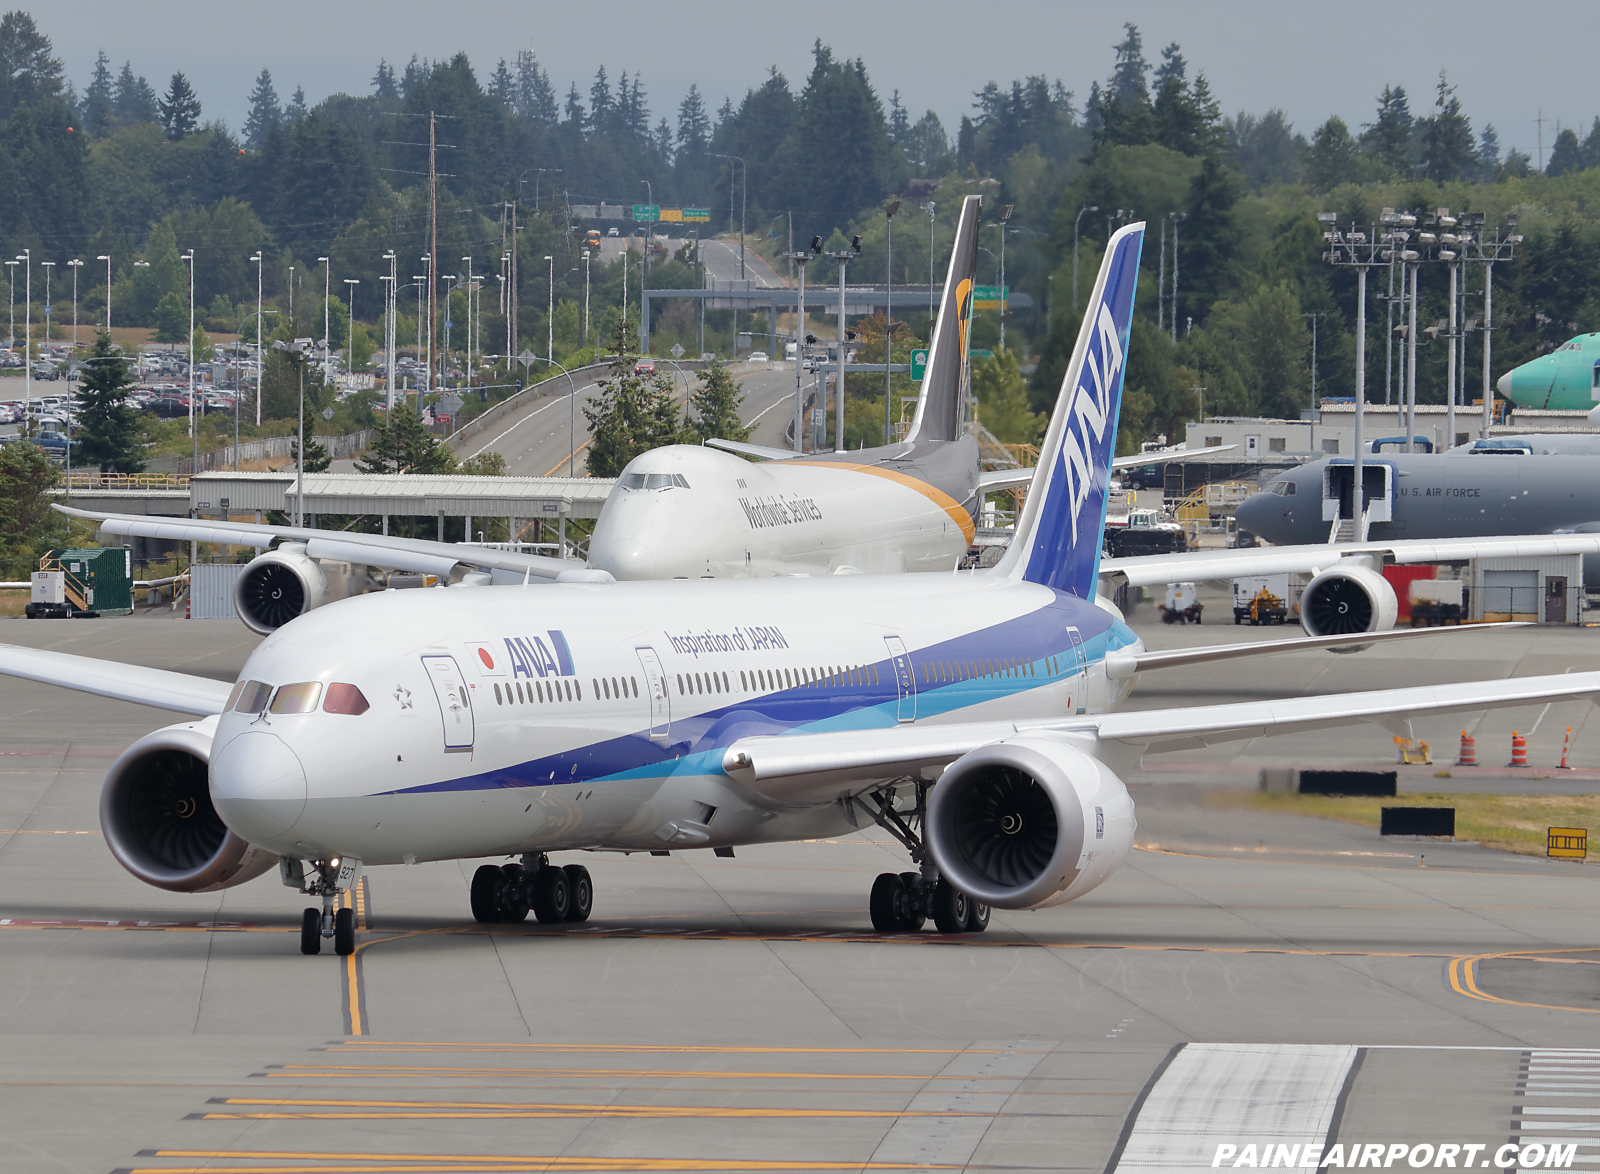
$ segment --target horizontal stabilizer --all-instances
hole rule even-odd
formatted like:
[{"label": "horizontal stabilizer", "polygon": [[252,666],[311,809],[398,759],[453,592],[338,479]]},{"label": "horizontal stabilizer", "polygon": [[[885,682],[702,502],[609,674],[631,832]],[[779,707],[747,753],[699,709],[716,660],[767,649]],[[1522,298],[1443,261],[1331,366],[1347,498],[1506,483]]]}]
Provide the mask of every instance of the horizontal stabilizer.
[{"label": "horizontal stabilizer", "polygon": [[231,689],[231,684],[191,675],[63,653],[32,649],[14,645],[0,645],[0,673],[101,696],[204,717],[222,712]]},{"label": "horizontal stabilizer", "polygon": [[708,446],[743,455],[769,460],[790,460],[802,455],[794,451],[720,439],[709,439],[704,442]]},{"label": "horizontal stabilizer", "polygon": [[1238,445],[1219,445],[1198,449],[1163,450],[1114,458],[1112,462],[1112,470],[1142,467],[1155,464],[1179,463],[1234,450]]}]

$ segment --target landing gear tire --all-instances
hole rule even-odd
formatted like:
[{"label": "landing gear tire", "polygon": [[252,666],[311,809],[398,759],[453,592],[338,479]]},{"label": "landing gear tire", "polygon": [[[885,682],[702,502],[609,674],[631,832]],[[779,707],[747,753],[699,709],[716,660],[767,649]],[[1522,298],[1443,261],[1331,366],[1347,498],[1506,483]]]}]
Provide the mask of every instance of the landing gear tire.
[{"label": "landing gear tire", "polygon": [[314,907],[308,907],[303,911],[301,930],[300,951],[306,955],[316,955],[320,953],[321,943],[321,911]]},{"label": "landing gear tire", "polygon": [[569,902],[565,920],[571,924],[586,921],[591,914],[593,893],[590,875],[585,867],[580,865],[566,865],[562,870],[566,876],[569,898]]},{"label": "landing gear tire", "polygon": [[499,920],[499,892],[505,881],[504,873],[494,865],[482,865],[475,871],[470,888],[470,905],[474,919],[480,923],[492,923]]},{"label": "landing gear tire", "polygon": [[531,904],[538,921],[546,924],[564,922],[567,918],[570,907],[570,889],[566,873],[562,868],[547,865],[535,871],[531,888]]},{"label": "landing gear tire", "polygon": [[940,932],[949,934],[966,932],[971,914],[972,903],[966,894],[956,889],[946,880],[941,878],[936,887],[932,902],[932,912],[936,927]]},{"label": "landing gear tire", "polygon": [[991,911],[990,907],[969,898],[968,903],[966,922],[966,932],[980,933],[987,929],[990,919]]},{"label": "landing gear tire", "polygon": [[869,910],[874,929],[884,933],[900,932],[901,928],[901,917],[906,904],[904,884],[900,876],[891,872],[876,876],[869,899]]},{"label": "landing gear tire", "polygon": [[906,895],[906,901],[901,927],[904,932],[918,932],[922,930],[928,915],[928,887],[918,872],[899,873]]},{"label": "landing gear tire", "polygon": [[530,904],[527,881],[527,874],[520,864],[513,863],[502,866],[503,881],[498,896],[499,915],[498,920],[509,923],[523,922],[528,915]]},{"label": "landing gear tire", "polygon": [[355,952],[355,911],[350,908],[342,908],[336,911],[334,921],[334,943],[336,954],[347,957]]}]

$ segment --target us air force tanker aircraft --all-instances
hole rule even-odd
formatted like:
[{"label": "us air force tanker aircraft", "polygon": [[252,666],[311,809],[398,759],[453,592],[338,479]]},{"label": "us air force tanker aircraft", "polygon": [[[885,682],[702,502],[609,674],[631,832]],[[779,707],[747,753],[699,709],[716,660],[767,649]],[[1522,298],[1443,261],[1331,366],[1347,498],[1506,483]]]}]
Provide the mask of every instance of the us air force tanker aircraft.
[{"label": "us air force tanker aircraft", "polygon": [[[316,954],[327,936],[341,954],[355,949],[354,913],[332,906],[364,868],[457,858],[512,857],[479,867],[470,885],[471,913],[482,922],[585,920],[594,900],[585,868],[551,863],[553,853],[733,847],[842,834],[875,822],[906,845],[916,870],[879,875],[869,895],[872,923],[882,931],[918,929],[929,915],[943,932],[982,930],[992,905],[1015,910],[1073,900],[1101,885],[1131,850],[1136,814],[1116,768],[1141,754],[1324,726],[1374,722],[1408,734],[1411,717],[1600,695],[1600,672],[1114,714],[1142,670],[1248,654],[1260,645],[1148,653],[1114,609],[1094,599],[1143,226],[1120,229],[1107,248],[1012,546],[994,570],[951,574],[493,586],[473,575],[446,589],[390,590],[337,601],[287,622],[251,653],[235,685],[88,658],[3,646],[0,672],[190,715],[134,743],[114,764],[102,789],[101,820],[109,849],[136,878],[171,891],[215,891],[276,870],[285,885],[323,900],[303,913],[301,950]],[[1337,647],[1351,636],[1278,643]]]},{"label": "us air force tanker aircraft", "polygon": [[[1322,547],[1324,558],[1402,551],[1397,561],[1439,561],[1492,555],[1489,546],[1510,541],[1517,545],[1506,553],[1592,553],[1600,531],[1600,460],[1592,455],[1547,455],[1501,448],[1475,452],[1470,449],[1439,454],[1372,455],[1363,458],[1370,542]],[[1349,458],[1335,458],[1291,469],[1240,504],[1236,512],[1238,524],[1269,542],[1306,552],[1308,547],[1293,544],[1327,543],[1336,519],[1352,517],[1353,465]],[[1358,581],[1317,583],[1318,596],[1329,594],[1393,623],[1395,601],[1380,576],[1368,575]],[[1600,587],[1600,558],[1585,559],[1585,581],[1590,588]],[[1439,552],[1444,543],[1420,541],[1431,539],[1457,540],[1454,555]],[[1309,604],[1302,599],[1302,614],[1308,618],[1320,602],[1315,596]],[[1277,551],[1237,551],[1270,560]],[[1515,540],[1490,538],[1496,535],[1527,535]],[[1490,442],[1498,446],[1521,439],[1512,437]],[[1423,552],[1420,558],[1404,554],[1405,550]],[[1297,569],[1311,569],[1303,556]],[[1528,544],[1543,542],[1536,552]]]}]

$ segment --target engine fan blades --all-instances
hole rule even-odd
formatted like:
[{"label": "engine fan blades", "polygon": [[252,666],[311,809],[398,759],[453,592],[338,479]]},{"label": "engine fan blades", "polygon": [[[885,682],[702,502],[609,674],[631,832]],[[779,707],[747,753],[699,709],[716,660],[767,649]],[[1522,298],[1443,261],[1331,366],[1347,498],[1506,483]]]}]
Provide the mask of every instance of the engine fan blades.
[{"label": "engine fan blades", "polygon": [[246,573],[241,595],[249,611],[261,624],[276,629],[300,615],[304,609],[306,598],[305,587],[297,574],[288,567],[273,563],[268,563]]},{"label": "engine fan blades", "polygon": [[1331,577],[1319,584],[1315,594],[1309,602],[1301,601],[1307,608],[1317,635],[1343,635],[1360,633],[1369,630],[1373,617],[1373,604],[1363,587],[1352,579]]},{"label": "engine fan blades", "polygon": [[1024,886],[1037,878],[1047,867],[1056,848],[1059,832],[1057,817],[1048,793],[1032,778],[1015,768],[994,768],[964,782],[954,814],[956,847],[977,874],[992,885],[1014,888]]},{"label": "engine fan blades", "polygon": [[125,786],[122,801],[127,825],[135,842],[159,865],[178,871],[199,869],[216,855],[228,832],[210,801],[207,764],[182,751],[170,750],[152,754],[139,764],[138,777]]}]

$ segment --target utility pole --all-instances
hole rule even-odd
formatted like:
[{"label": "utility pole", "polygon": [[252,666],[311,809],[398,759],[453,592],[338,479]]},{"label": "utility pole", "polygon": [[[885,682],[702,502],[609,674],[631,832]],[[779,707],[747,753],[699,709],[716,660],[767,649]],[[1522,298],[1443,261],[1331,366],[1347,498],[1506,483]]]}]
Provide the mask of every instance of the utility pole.
[{"label": "utility pole", "polygon": [[353,351],[353,344],[355,321],[353,301],[354,295],[354,286],[359,284],[359,279],[343,279],[347,287],[347,310],[348,316],[347,339],[347,374],[354,374]]},{"label": "utility pole", "polygon": [[934,313],[934,240],[935,218],[935,202],[929,199],[925,206],[930,224],[929,280],[928,287],[928,334],[930,347],[933,333]]},{"label": "utility pole", "polygon": [[796,336],[797,345],[795,369],[796,379],[794,430],[794,447],[797,454],[803,451],[802,427],[803,401],[803,373],[806,343],[805,326],[806,313],[805,290],[805,273],[807,263],[821,252],[821,236],[813,236],[811,251],[796,251],[789,256],[799,270],[797,331]]},{"label": "utility pole", "polygon": [[885,349],[885,417],[884,444],[889,445],[892,425],[891,406],[891,377],[890,369],[893,359],[892,339],[894,328],[892,316],[892,221],[902,202],[895,199],[886,207],[887,245],[886,272]]},{"label": "utility pole", "polygon": [[1007,301],[1005,278],[1005,247],[1007,224],[1012,213],[1014,205],[1005,205],[1000,209],[998,220],[1001,248],[999,262],[999,278],[1000,282],[999,295],[999,314],[1000,318],[999,345],[1000,349],[1005,349],[1005,336]]},{"label": "utility pole", "polygon": [[329,255],[317,259],[319,263],[323,263],[325,267],[324,328],[322,343],[323,368],[325,379],[329,374],[331,340],[331,259]]},{"label": "utility pole", "polygon": [[1310,437],[1309,448],[1315,453],[1315,428],[1319,405],[1317,397],[1318,321],[1323,312],[1309,312],[1301,315],[1311,319],[1313,336],[1312,347],[1310,402],[1311,413],[1310,424]]},{"label": "utility pole", "polygon": [[[263,379],[264,322],[263,313],[263,276],[264,252],[260,248],[251,259],[258,265],[258,305],[256,321],[257,338],[256,343],[257,358],[256,403],[256,423],[259,428],[261,420],[261,403]],[[235,456],[237,459],[237,443]]]},{"label": "utility pole", "polygon": [[437,335],[437,308],[434,276],[437,272],[437,219],[436,114],[430,110],[429,119],[429,230],[428,277],[427,358],[424,368],[430,383],[435,339]]},{"label": "utility pole", "polygon": [[[1355,377],[1355,398],[1352,502],[1357,540],[1365,540],[1363,522],[1366,506],[1363,480],[1366,338],[1366,290],[1368,270],[1380,260],[1380,242],[1372,238],[1376,234],[1359,232],[1353,224],[1347,233],[1337,230],[1334,213],[1320,213],[1317,218],[1324,226],[1323,241],[1331,247],[1323,255],[1323,259],[1333,264],[1355,267],[1358,277]],[[1385,237],[1382,249],[1387,250],[1391,247]]]},{"label": "utility pole", "polygon": [[1171,289],[1171,341],[1175,344],[1177,340],[1178,294],[1179,266],[1178,243],[1179,236],[1178,225],[1181,220],[1185,218],[1185,213],[1172,213],[1173,227],[1173,269]]}]

